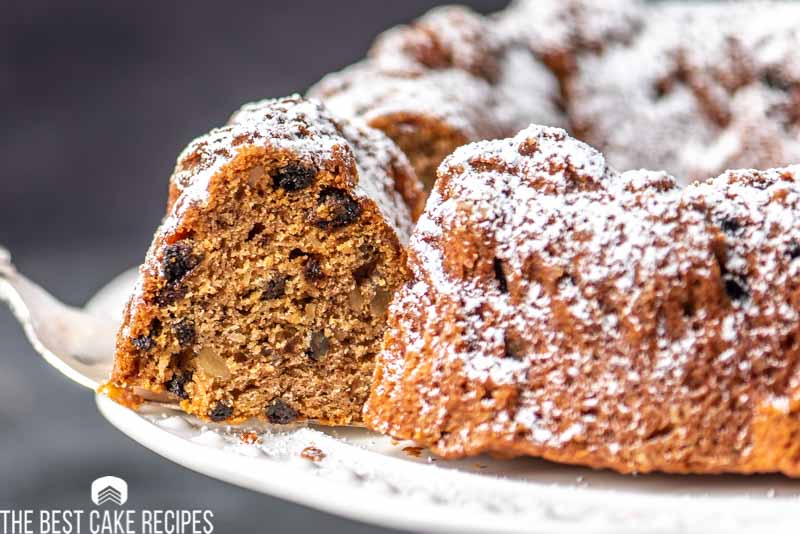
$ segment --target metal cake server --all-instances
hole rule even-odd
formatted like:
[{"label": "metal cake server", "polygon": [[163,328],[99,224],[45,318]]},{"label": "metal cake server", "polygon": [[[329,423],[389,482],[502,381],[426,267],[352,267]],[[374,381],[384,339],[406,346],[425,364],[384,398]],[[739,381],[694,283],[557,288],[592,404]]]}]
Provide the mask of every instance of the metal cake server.
[{"label": "metal cake server", "polygon": [[115,333],[119,325],[114,320],[92,315],[80,309],[63,304],[44,289],[19,273],[12,263],[9,251],[0,245],[0,300],[8,303],[13,313],[22,325],[27,336],[34,348],[44,357],[47,362],[76,383],[94,390],[108,380],[113,363]]}]

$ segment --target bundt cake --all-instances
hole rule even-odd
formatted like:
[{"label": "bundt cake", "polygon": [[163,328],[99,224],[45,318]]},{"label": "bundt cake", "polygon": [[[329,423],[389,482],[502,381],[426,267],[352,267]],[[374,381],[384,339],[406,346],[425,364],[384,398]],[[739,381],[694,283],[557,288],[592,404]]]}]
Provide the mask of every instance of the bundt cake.
[{"label": "bundt cake", "polygon": [[601,154],[560,129],[532,126],[510,139],[481,142],[461,147],[440,166],[438,180],[409,245],[410,278],[398,291],[390,308],[388,328],[364,417],[368,427],[399,439],[412,439],[444,457],[455,458],[487,452],[501,456],[532,455],[562,462],[628,472],[721,473],[781,472],[800,477],[800,180],[800,166],[762,171],[731,171],[681,190],[667,173],[640,170],[619,173],[610,168]]},{"label": "bundt cake", "polygon": [[358,117],[387,134],[405,153],[428,190],[432,187],[436,168],[445,157],[458,147],[470,141],[509,136],[532,122],[554,125],[565,125],[564,117],[557,107],[558,85],[555,78],[520,39],[513,39],[499,31],[497,23],[462,7],[451,6],[435,9],[411,24],[390,29],[377,38],[366,59],[340,72],[328,75],[307,94],[324,100],[331,110],[346,116]]},{"label": "bundt cake", "polygon": [[120,329],[110,391],[142,393],[179,402],[184,410],[207,420],[237,422],[256,417],[280,424],[308,418],[341,425],[358,421],[370,385],[374,359],[384,330],[386,309],[395,288],[407,277],[404,247],[422,201],[422,188],[404,155],[379,131],[332,117],[320,103],[292,97],[248,105],[233,116],[231,123],[193,141],[179,157],[171,182],[168,214],[156,232]]},{"label": "bundt cake", "polygon": [[[193,142],[180,157],[171,181],[167,216],[156,233],[120,329],[110,393],[127,402],[135,395],[178,401],[184,410],[207,420],[234,423],[257,417],[278,424],[311,419],[332,424],[361,422],[400,439],[412,439],[450,459],[485,452],[501,456],[529,455],[624,472],[780,472],[800,477],[800,263],[800,167],[722,172],[729,167],[779,167],[800,161],[800,63],[796,23],[800,7],[789,2],[649,5],[637,0],[517,0],[507,9],[486,17],[460,7],[442,7],[378,37],[364,60],[326,77],[307,92],[325,103],[293,97],[247,105],[228,124]],[[722,175],[681,190],[666,172],[611,170],[617,168],[665,168],[680,181]],[[423,185],[433,192],[411,240],[408,264],[404,247],[424,203]],[[506,140],[531,123],[562,126],[605,153],[606,157],[557,128],[533,126]]]}]

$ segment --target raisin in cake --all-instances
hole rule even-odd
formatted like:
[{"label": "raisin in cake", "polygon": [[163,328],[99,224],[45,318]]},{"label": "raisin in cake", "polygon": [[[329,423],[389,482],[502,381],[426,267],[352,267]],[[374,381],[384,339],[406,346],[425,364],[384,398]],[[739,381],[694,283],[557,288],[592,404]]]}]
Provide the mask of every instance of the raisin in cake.
[{"label": "raisin in cake", "polygon": [[800,475],[800,166],[762,171],[732,171],[681,190],[666,173],[645,171],[615,172],[598,152],[556,128],[530,127],[511,139],[483,142],[461,147],[440,166],[438,180],[409,245],[410,278],[396,294],[364,419],[369,427],[400,439],[412,439],[449,459],[487,452],[501,456],[534,455],[557,461],[632,472],[662,471],[679,473],[772,472]]},{"label": "raisin in cake", "polygon": [[112,382],[114,388],[163,396],[180,403],[183,409],[206,420],[235,422],[258,417],[279,424],[307,418],[338,424],[357,422],[371,382],[373,362],[385,324],[386,307],[394,290],[406,277],[404,245],[422,201],[422,188],[404,155],[381,132],[334,118],[318,103],[295,97],[246,105],[229,124],[193,141],[180,156],[172,178],[168,214],[154,237],[119,333]]},{"label": "raisin in cake", "polygon": [[405,152],[427,189],[432,188],[436,168],[444,157],[463,144],[476,140],[508,136],[532,122],[559,125],[566,124],[564,115],[557,109],[558,84],[555,78],[520,39],[513,39],[501,32],[495,22],[462,7],[450,6],[433,10],[413,23],[390,29],[376,39],[366,59],[340,72],[329,75],[309,91],[310,95],[323,99],[331,109],[343,115],[359,117],[383,131]]}]

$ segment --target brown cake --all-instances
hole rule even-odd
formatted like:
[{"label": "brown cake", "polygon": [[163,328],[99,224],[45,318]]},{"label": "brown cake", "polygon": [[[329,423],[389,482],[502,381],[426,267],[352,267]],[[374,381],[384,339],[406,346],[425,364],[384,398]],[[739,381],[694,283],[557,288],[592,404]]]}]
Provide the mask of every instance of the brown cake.
[{"label": "brown cake", "polygon": [[532,53],[522,40],[503,33],[495,22],[462,7],[450,6],[433,10],[412,24],[393,28],[377,38],[366,59],[324,79],[309,91],[309,95],[322,99],[334,111],[345,116],[359,117],[389,135],[406,154],[428,190],[432,187],[436,168],[445,156],[467,142],[510,135],[533,122],[557,125],[566,124],[563,114],[557,109],[558,87],[556,79]]},{"label": "brown cake", "polygon": [[308,93],[325,101],[335,117],[317,103],[293,98],[247,106],[229,124],[192,143],[180,158],[171,183],[168,215],[156,234],[120,331],[112,391],[120,398],[142,393],[180,401],[186,411],[214,421],[238,422],[256,416],[278,424],[308,418],[339,425],[359,421],[394,288],[400,288],[366,418],[374,429],[429,445],[443,456],[528,454],[624,471],[722,472],[780,471],[797,475],[799,431],[795,284],[800,238],[794,224],[795,170],[732,172],[680,192],[665,173],[638,171],[619,174],[606,168],[604,157],[555,129],[533,128],[511,140],[481,143],[458,150],[441,169],[441,181],[416,233],[409,268],[402,249],[425,196],[417,175],[432,189],[440,161],[466,142],[510,136],[532,123],[563,126],[604,151],[619,168],[665,168],[684,181],[715,175],[730,167],[778,166],[800,161],[800,69],[796,4],[787,2],[652,6],[637,0],[516,0],[508,9],[485,17],[461,7],[440,8],[378,37],[365,60],[325,78]]},{"label": "brown cake", "polygon": [[406,278],[404,247],[415,215],[421,210],[422,190],[405,156],[381,132],[334,118],[318,103],[294,97],[247,105],[233,117],[232,123],[195,140],[181,153],[172,177],[168,213],[155,235],[119,333],[111,391],[161,396],[178,402],[186,412],[217,422],[260,418],[279,424],[307,418],[340,425],[358,421],[369,388],[374,359],[385,325],[386,307],[395,288]]},{"label": "brown cake", "polygon": [[800,166],[764,171],[732,171],[682,190],[664,172],[630,171],[621,174],[608,167],[601,154],[556,128],[530,127],[511,139],[477,143],[460,148],[441,165],[438,180],[409,245],[410,280],[400,288],[390,309],[388,330],[365,413],[367,426],[400,439],[412,439],[448,459],[488,452],[499,456],[534,455],[557,461],[629,472],[720,473],[780,472],[800,477]]}]

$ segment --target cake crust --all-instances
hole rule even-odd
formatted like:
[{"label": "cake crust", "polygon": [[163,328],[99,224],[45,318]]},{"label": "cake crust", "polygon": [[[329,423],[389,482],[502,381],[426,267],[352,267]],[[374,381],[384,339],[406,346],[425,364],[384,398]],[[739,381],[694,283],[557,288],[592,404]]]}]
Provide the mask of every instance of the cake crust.
[{"label": "cake crust", "polygon": [[634,40],[606,47],[602,54],[579,56],[569,87],[569,112],[573,134],[603,151],[610,163],[621,168],[649,168],[666,169],[684,183],[716,176],[727,169],[780,167],[800,162],[800,59],[796,21],[800,18],[800,6],[794,1],[685,4],[671,1],[647,7],[646,22]]},{"label": "cake crust", "polygon": [[485,453],[506,457],[524,455],[624,472],[723,473],[779,472],[800,477],[800,332],[798,320],[800,309],[800,167],[762,171],[732,171],[682,190],[666,173],[645,171],[615,172],[600,153],[555,128],[530,127],[511,139],[477,143],[459,149],[439,168],[439,180],[411,241],[408,258],[413,277],[396,293],[365,416],[368,427],[399,439],[412,439],[448,459]]}]

